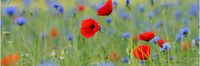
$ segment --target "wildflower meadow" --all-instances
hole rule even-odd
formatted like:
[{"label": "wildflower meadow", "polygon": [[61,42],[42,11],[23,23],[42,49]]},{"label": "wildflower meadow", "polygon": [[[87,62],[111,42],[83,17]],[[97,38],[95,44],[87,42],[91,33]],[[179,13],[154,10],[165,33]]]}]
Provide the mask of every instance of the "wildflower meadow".
[{"label": "wildflower meadow", "polygon": [[200,39],[199,30],[200,26],[199,21],[199,0],[1,0],[1,16],[0,23],[1,61],[1,66],[200,66],[200,57],[199,59],[200,52],[199,48]]}]

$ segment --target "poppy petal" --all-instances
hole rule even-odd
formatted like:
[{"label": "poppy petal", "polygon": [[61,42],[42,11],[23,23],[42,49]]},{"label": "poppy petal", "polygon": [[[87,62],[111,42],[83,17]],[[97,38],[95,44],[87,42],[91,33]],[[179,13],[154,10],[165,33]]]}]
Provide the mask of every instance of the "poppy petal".
[{"label": "poppy petal", "polygon": [[101,16],[107,16],[111,14],[113,9],[112,8],[112,0],[107,0],[106,4],[105,4],[100,8],[99,8],[97,12],[99,13],[96,15]]}]

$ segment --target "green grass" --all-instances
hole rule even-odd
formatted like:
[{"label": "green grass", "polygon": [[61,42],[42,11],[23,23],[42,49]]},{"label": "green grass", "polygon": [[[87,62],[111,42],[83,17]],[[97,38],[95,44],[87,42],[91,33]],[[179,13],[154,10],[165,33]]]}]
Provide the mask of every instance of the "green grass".
[{"label": "green grass", "polygon": [[[81,13],[77,13],[75,17],[65,17],[70,8],[76,4],[67,2],[66,4],[63,2],[65,9],[64,17],[57,15],[55,15],[46,10],[45,5],[41,5],[41,11],[35,16],[30,16],[31,9],[38,7],[33,4],[35,6],[28,8],[27,12],[24,16],[29,21],[25,25],[21,27],[13,23],[13,20],[10,18],[2,15],[1,19],[3,22],[1,34],[1,58],[3,58],[7,55],[11,53],[16,53],[16,52],[21,54],[21,59],[17,66],[38,66],[43,59],[52,59],[56,62],[61,66],[94,66],[103,60],[108,60],[106,57],[109,52],[114,51],[118,52],[120,60],[117,62],[115,62],[116,66],[140,66],[141,61],[137,59],[133,56],[129,55],[133,61],[125,64],[121,62],[122,58],[128,55],[127,52],[127,47],[130,51],[138,45],[147,44],[151,46],[151,55],[147,61],[145,61],[145,66],[198,66],[199,64],[198,48],[192,47],[185,51],[181,51],[181,43],[184,41],[190,41],[195,38],[199,35],[198,30],[198,17],[193,17],[189,22],[189,26],[190,34],[186,37],[180,42],[175,42],[175,36],[178,31],[183,27],[183,18],[189,16],[186,16],[187,12],[186,12],[189,8],[191,4],[196,2],[196,0],[181,0],[180,4],[177,8],[173,7],[165,10],[166,14],[162,13],[163,11],[161,7],[160,8],[161,3],[156,3],[154,7],[149,6],[145,1],[135,1],[130,3],[132,3],[130,11],[126,9],[126,13],[128,13],[131,15],[129,19],[125,20],[119,17],[118,14],[120,8],[125,8],[125,6],[121,6],[116,9],[115,8],[110,16],[113,19],[111,24],[106,23],[106,17],[100,17],[96,15],[96,11],[87,6],[85,11]],[[126,40],[121,37],[121,33],[128,32],[132,34],[132,36],[137,36],[134,34],[138,34],[146,30],[152,30],[146,24],[151,21],[147,17],[147,13],[155,7],[159,8],[161,11],[161,14],[153,19],[154,24],[155,23],[160,20],[163,20],[164,26],[156,30],[156,35],[163,39],[166,39],[172,46],[172,50],[167,52],[161,52],[157,45],[152,44],[147,42],[140,41],[136,44],[130,39]],[[83,37],[80,33],[80,27],[81,21],[86,17],[90,18],[95,16],[100,25],[105,27],[105,31],[101,31],[91,38],[88,39]],[[179,9],[183,12],[182,16],[181,21],[174,20],[173,16],[173,12],[175,9]],[[59,32],[59,36],[56,40],[50,37],[50,31],[52,27],[57,27]],[[145,8],[145,12],[142,14],[138,12],[137,8],[141,4],[148,5]],[[55,51],[58,58],[52,57],[51,54],[53,50],[50,45],[55,45],[56,47]],[[67,40],[67,34],[69,33],[73,34],[73,42]],[[6,32],[6,26],[10,26],[11,30],[9,35],[5,35],[4,32]],[[65,50],[64,60],[59,59],[62,50]],[[46,35],[45,40],[41,40],[40,32],[44,32]],[[159,58],[157,58],[153,61],[152,61],[154,53],[159,53]],[[115,33],[111,35],[107,35],[111,27],[114,31],[115,29]],[[10,5],[13,5],[13,3],[9,4],[3,4],[1,7],[3,8]],[[169,55],[173,55],[174,59],[171,61],[169,61]],[[18,6],[21,7],[21,5]],[[28,56],[25,55],[28,54]]]}]

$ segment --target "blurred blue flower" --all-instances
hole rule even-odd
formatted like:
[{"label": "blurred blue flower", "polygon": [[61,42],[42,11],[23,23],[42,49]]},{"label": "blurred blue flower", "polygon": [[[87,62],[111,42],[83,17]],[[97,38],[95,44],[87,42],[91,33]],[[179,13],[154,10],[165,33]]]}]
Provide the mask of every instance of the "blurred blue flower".
[{"label": "blurred blue flower", "polygon": [[141,60],[141,61],[142,66],[145,62],[145,60]]},{"label": "blurred blue flower", "polygon": [[151,43],[156,44],[159,39],[160,39],[159,36],[155,36],[154,38],[150,40]]},{"label": "blurred blue flower", "polygon": [[162,51],[166,51],[171,49],[171,45],[169,43],[165,43],[162,48],[159,49]]},{"label": "blurred blue flower", "polygon": [[60,66],[60,65],[56,63],[51,60],[45,60],[41,61],[42,62],[38,65],[41,66]]},{"label": "blurred blue flower", "polygon": [[98,62],[97,66],[115,66],[115,64],[111,62],[106,62],[104,61],[99,63]]},{"label": "blurred blue flower", "polygon": [[195,39],[198,41],[200,41],[200,35]]},{"label": "blurred blue flower", "polygon": [[130,16],[126,13],[120,13],[119,16],[124,19],[130,18],[128,17]]},{"label": "blurred blue flower", "polygon": [[112,5],[113,3],[113,7],[117,7],[118,3],[117,1],[113,1]]},{"label": "blurred blue flower", "polygon": [[127,32],[126,32],[122,34],[122,37],[126,39],[130,38],[132,36]]},{"label": "blurred blue flower", "polygon": [[109,17],[108,18],[107,16],[106,21],[109,25],[112,21],[113,20]]},{"label": "blurred blue flower", "polygon": [[128,63],[129,61],[129,57],[128,56],[124,56],[126,57],[122,58],[121,62],[124,63]]},{"label": "blurred blue flower", "polygon": [[155,28],[159,28],[163,26],[163,21],[161,20],[157,22],[156,21]]},{"label": "blurred blue flower", "polygon": [[11,7],[6,7],[4,10],[4,15],[7,16],[16,16],[18,11],[16,7],[10,6]]},{"label": "blurred blue flower", "polygon": [[152,12],[148,12],[148,14],[147,15],[149,19],[152,19],[153,17],[153,13]]},{"label": "blurred blue flower", "polygon": [[23,0],[23,3],[26,7],[30,5],[31,1],[32,0]]},{"label": "blurred blue flower", "polygon": [[138,11],[139,9],[139,12],[143,13],[145,8],[145,6],[144,5],[140,5]]},{"label": "blurred blue flower", "polygon": [[56,14],[63,14],[64,10],[64,9],[62,5],[58,3],[52,3],[51,6],[52,10],[55,11]]},{"label": "blurred blue flower", "polygon": [[176,41],[181,41],[183,37],[183,35],[178,33],[177,35],[176,33],[176,39],[175,37]]},{"label": "blurred blue flower", "polygon": [[173,60],[174,56],[170,55],[169,59],[172,60]]},{"label": "blurred blue flower", "polygon": [[181,16],[181,11],[180,10],[176,10],[174,13],[174,17],[176,20],[180,20]]},{"label": "blurred blue flower", "polygon": [[192,4],[190,10],[189,9],[189,14],[192,16],[198,16],[199,9],[199,5],[197,4]]},{"label": "blurred blue flower", "polygon": [[67,38],[69,41],[73,41],[73,35],[72,34],[68,34],[67,37]]},{"label": "blurred blue flower", "polygon": [[130,4],[130,0],[125,0],[126,6],[129,6]]},{"label": "blurred blue flower", "polygon": [[54,2],[52,1],[54,0],[45,0],[46,4],[49,5]]},{"label": "blurred blue flower", "polygon": [[15,20],[15,24],[18,24],[20,26],[24,25],[27,21],[27,19],[23,17],[17,17]]},{"label": "blurred blue flower", "polygon": [[125,13],[125,10],[123,9],[121,9],[119,13],[119,16],[124,19],[128,19],[129,18],[129,14]]},{"label": "blurred blue flower", "polygon": [[158,8],[154,8],[154,15],[157,16],[160,14],[160,10]]},{"label": "blurred blue flower", "polygon": [[190,28],[186,27],[182,29],[178,32],[181,34],[185,36],[189,33],[189,29]]}]

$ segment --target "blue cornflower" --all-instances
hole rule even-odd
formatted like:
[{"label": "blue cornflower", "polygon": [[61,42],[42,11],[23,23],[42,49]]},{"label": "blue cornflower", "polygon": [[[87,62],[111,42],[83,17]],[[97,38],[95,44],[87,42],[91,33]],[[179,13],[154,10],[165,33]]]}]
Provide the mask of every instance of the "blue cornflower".
[{"label": "blue cornflower", "polygon": [[126,32],[122,34],[122,37],[126,39],[130,38],[132,36],[127,32]]},{"label": "blue cornflower", "polygon": [[189,14],[192,16],[197,16],[199,11],[199,7],[198,4],[192,4],[191,9],[190,7]]},{"label": "blue cornflower", "polygon": [[130,4],[130,0],[125,0],[126,6],[129,6]]},{"label": "blue cornflower", "polygon": [[153,13],[149,12],[148,13],[147,15],[149,19],[152,19],[153,17]]},{"label": "blue cornflower", "polygon": [[22,17],[18,17],[15,19],[15,23],[19,25],[20,26],[24,25],[27,21],[26,18]]},{"label": "blue cornflower", "polygon": [[52,0],[45,0],[46,4],[49,5],[55,1]]},{"label": "blue cornflower", "polygon": [[195,39],[198,41],[200,41],[200,35]]},{"label": "blue cornflower", "polygon": [[156,21],[155,28],[159,28],[163,26],[163,21],[161,20],[157,22]]},{"label": "blue cornflower", "polygon": [[52,7],[54,12],[55,11],[56,14],[62,14],[64,11],[64,9],[62,5],[58,3],[52,3],[51,5],[51,9]]},{"label": "blue cornflower", "polygon": [[106,21],[109,25],[112,21],[113,20],[109,17],[108,18],[107,16]]},{"label": "blue cornflower", "polygon": [[154,8],[154,15],[157,16],[160,14],[160,10],[158,8]]},{"label": "blue cornflower", "polygon": [[67,37],[68,40],[73,41],[73,35],[72,34],[68,34]]},{"label": "blue cornflower", "polygon": [[176,20],[180,20],[181,16],[181,11],[180,10],[176,10],[174,13],[174,17]]},{"label": "blue cornflower", "polygon": [[124,19],[130,18],[128,17],[130,16],[126,13],[120,13],[119,16]]},{"label": "blue cornflower", "polygon": [[165,43],[162,48],[159,49],[162,51],[166,51],[171,49],[171,45],[169,43]]},{"label": "blue cornflower", "polygon": [[17,15],[17,11],[18,11],[16,7],[10,6],[11,7],[6,7],[4,10],[4,15],[7,16],[13,16]]},{"label": "blue cornflower", "polygon": [[129,58],[130,57],[126,56],[120,61],[123,63],[128,63],[129,62]]},{"label": "blue cornflower", "polygon": [[113,7],[117,7],[118,3],[117,1],[113,1],[112,5],[113,3]]},{"label": "blue cornflower", "polygon": [[138,11],[139,9],[139,12],[143,13],[145,8],[145,6],[144,5],[140,5]]},{"label": "blue cornflower", "polygon": [[150,40],[151,43],[156,44],[159,39],[160,39],[159,36],[155,36],[154,38]]},{"label": "blue cornflower", "polygon": [[142,66],[145,62],[145,60],[141,60],[141,61]]},{"label": "blue cornflower", "polygon": [[183,39],[183,35],[178,33],[177,35],[176,33],[176,39],[175,37],[176,41],[181,41]]},{"label": "blue cornflower", "polygon": [[97,66],[115,66],[115,64],[111,62],[106,62],[104,61],[99,63],[98,62]]},{"label": "blue cornflower", "polygon": [[51,60],[45,60],[41,61],[42,62],[38,65],[41,66],[60,66],[60,65],[56,63]]},{"label": "blue cornflower", "polygon": [[23,4],[26,6],[29,6],[31,2],[31,0],[23,0]]},{"label": "blue cornflower", "polygon": [[173,60],[174,56],[171,55],[169,58],[171,60]]},{"label": "blue cornflower", "polygon": [[121,9],[119,13],[119,16],[124,19],[128,19],[129,17],[129,16],[126,12],[125,14],[125,10],[123,9]]},{"label": "blue cornflower", "polygon": [[189,29],[190,28],[186,27],[182,29],[178,32],[181,34],[185,36],[189,33]]}]

